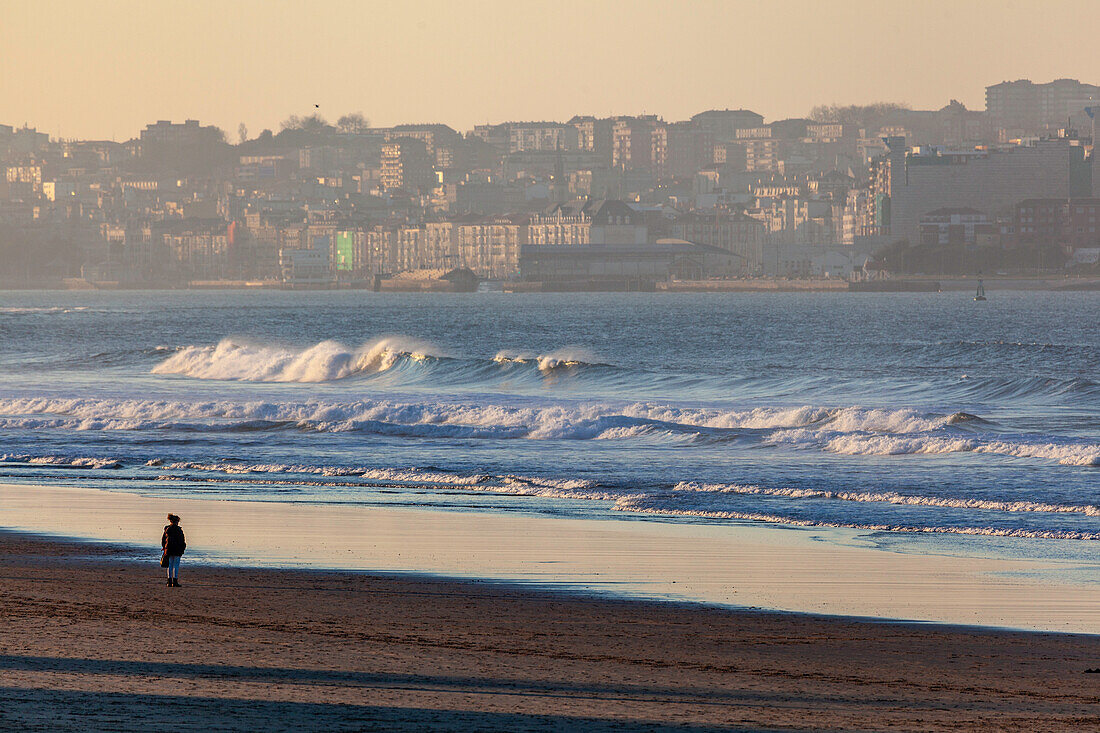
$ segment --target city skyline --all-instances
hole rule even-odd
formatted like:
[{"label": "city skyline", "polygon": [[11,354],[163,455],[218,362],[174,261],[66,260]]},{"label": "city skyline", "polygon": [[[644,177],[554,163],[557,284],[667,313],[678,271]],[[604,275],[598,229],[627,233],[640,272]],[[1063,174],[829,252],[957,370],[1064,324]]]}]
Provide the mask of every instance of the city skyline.
[{"label": "city skyline", "polygon": [[[0,85],[0,121],[28,125],[62,138],[132,139],[149,120],[196,118],[222,128],[233,141],[242,122],[253,136],[291,116],[318,112],[330,120],[360,110],[373,125],[442,122],[460,130],[504,120],[564,120],[575,114],[612,115],[655,114],[673,121],[706,109],[736,107],[757,110],[769,120],[805,116],[814,105],[904,102],[916,109],[938,109],[954,98],[976,111],[984,108],[984,87],[998,81],[1025,77],[1041,83],[1063,77],[1100,78],[1100,64],[1088,43],[1087,3],[929,4],[919,16],[904,6],[860,2],[822,12],[819,6],[795,1],[765,8],[742,4],[697,2],[672,13],[657,3],[636,3],[628,15],[617,5],[564,2],[537,8],[507,3],[482,4],[476,9],[432,3],[396,8],[330,1],[320,13],[300,3],[280,3],[277,13],[260,3],[243,2],[220,8],[209,3],[143,5],[117,2],[107,7],[11,7],[0,38],[5,73]],[[155,30],[171,27],[170,39]]]},{"label": "city skyline", "polygon": [[1100,328],[1100,56],[1096,47],[1097,0],[398,0],[0,0],[0,662],[0,731],[366,730],[617,733],[692,730],[969,731],[1100,730]]}]

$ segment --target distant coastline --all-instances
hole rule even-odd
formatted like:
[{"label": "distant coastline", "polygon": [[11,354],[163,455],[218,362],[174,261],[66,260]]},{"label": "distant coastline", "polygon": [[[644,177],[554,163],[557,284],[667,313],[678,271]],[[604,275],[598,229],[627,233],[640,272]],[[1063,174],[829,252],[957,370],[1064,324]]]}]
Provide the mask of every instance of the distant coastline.
[{"label": "distant coastline", "polygon": [[[522,281],[491,283],[488,292],[505,292],[510,294],[564,292],[692,292],[711,293],[734,292],[913,292],[966,291],[974,289],[977,277],[929,277],[913,276],[889,280],[856,282],[846,280],[817,278],[811,279],[763,278],[723,280],[680,280],[638,283],[600,282],[547,283]],[[236,290],[284,290],[288,291],[373,290],[368,282],[336,283],[320,285],[290,287],[278,281],[229,280],[195,281],[184,284],[151,283],[140,284],[95,283],[77,278],[24,282],[0,281],[0,292],[37,291],[85,291]],[[1076,277],[1072,278],[1007,276],[983,278],[986,290],[1083,291],[1100,291],[1100,277]],[[405,289],[386,289],[382,292],[407,292],[430,293],[447,292],[442,290],[409,288]]]}]

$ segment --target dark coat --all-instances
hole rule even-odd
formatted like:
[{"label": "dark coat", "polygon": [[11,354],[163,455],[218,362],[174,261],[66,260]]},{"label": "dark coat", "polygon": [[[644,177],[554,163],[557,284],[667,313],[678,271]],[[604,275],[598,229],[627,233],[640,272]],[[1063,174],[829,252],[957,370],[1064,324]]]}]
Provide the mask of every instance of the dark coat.
[{"label": "dark coat", "polygon": [[179,556],[183,555],[186,547],[185,537],[182,529],[177,525],[170,524],[164,527],[164,533],[162,539],[162,547],[167,556]]}]

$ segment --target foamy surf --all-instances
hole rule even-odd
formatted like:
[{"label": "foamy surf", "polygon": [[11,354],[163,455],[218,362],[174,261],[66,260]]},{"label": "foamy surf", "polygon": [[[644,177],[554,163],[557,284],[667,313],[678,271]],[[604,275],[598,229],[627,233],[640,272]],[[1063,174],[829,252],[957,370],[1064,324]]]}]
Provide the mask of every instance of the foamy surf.
[{"label": "foamy surf", "polygon": [[[414,489],[600,503],[613,512],[703,519],[709,521],[741,521],[805,527],[837,528],[886,533],[981,535],[1010,538],[1064,540],[1100,540],[1100,533],[1081,529],[965,524],[969,512],[979,511],[984,518],[1053,514],[1089,517],[1100,516],[1100,507],[1093,505],[1055,504],[1045,502],[989,500],[961,497],[775,487],[683,481],[666,490],[639,490],[630,486],[607,486],[585,478],[563,478],[484,473],[462,473],[430,468],[247,463],[238,461],[166,461],[154,458],[138,466],[126,466],[119,460],[81,457],[17,455],[0,456],[0,464],[69,468],[108,469],[137,468],[157,472],[156,480],[242,487],[247,493],[267,487],[283,494],[306,489],[323,492],[313,500],[325,501],[330,492],[361,489]],[[804,516],[805,502],[901,505],[935,510],[928,523],[865,521]],[[793,514],[740,506],[759,497],[781,501]],[[340,494],[332,494],[330,500],[343,501]]]},{"label": "foamy surf", "polygon": [[[73,398],[0,399],[0,428],[15,430],[254,432],[291,429],[306,432],[386,435],[429,439],[526,440],[596,440],[645,441],[675,445],[718,445],[732,443],[825,452],[854,456],[930,456],[958,453],[987,454],[1086,468],[1100,466],[1100,443],[1053,436],[999,435],[982,418],[966,413],[932,413],[909,409],[813,406],[739,409],[694,408],[647,402],[624,404],[554,400],[527,407],[481,400],[473,403],[433,401],[414,402],[380,399],[344,401],[278,401],[219,400],[202,402],[144,400],[104,400]],[[376,352],[388,348],[375,344]]]},{"label": "foamy surf", "polygon": [[768,488],[747,485],[682,482],[674,487],[674,491],[736,494],[759,496],[771,496],[794,500],[805,499],[820,499],[853,502],[884,503],[899,505],[963,509],[975,509],[999,512],[1069,513],[1090,516],[1100,516],[1100,506],[1055,504],[1022,500],[1012,501],[997,501],[972,498],[941,497],[900,494],[896,492],[865,492],[785,488]]},{"label": "foamy surf", "polygon": [[646,505],[643,499],[628,497],[618,501],[612,510],[630,513],[735,520],[802,527],[816,527],[892,533],[976,535],[1011,538],[1100,541],[1100,533],[1065,530],[1044,530],[972,526],[925,526],[879,523],[839,522],[800,518],[755,512],[744,512],[725,510],[678,508]]},{"label": "foamy surf", "polygon": [[1100,443],[1072,441],[1056,442],[1037,440],[1013,440],[990,437],[946,435],[909,435],[856,433],[840,434],[796,429],[778,431],[768,439],[774,443],[802,447],[817,447],[829,452],[845,455],[866,456],[944,455],[958,453],[988,454],[1019,458],[1031,458],[1055,461],[1062,465],[1086,467],[1100,466]]},{"label": "foamy surf", "polygon": [[104,469],[117,469],[122,467],[122,462],[113,458],[88,457],[84,456],[60,456],[50,455],[42,456],[22,454],[8,454],[0,455],[0,464],[23,464],[37,466],[54,466],[71,468]]}]

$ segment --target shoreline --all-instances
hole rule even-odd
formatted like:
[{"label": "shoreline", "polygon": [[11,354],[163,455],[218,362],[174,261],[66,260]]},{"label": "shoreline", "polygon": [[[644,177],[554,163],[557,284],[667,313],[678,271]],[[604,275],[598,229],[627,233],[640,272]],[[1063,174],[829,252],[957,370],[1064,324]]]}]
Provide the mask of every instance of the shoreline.
[{"label": "shoreline", "polygon": [[[664,293],[849,293],[856,294],[879,293],[940,293],[973,291],[979,275],[905,275],[890,281],[855,282],[856,287],[849,287],[849,280],[807,278],[801,279],[751,278],[726,280],[674,281],[655,281],[652,288],[639,290],[600,286],[595,284],[565,286],[537,281],[517,281],[514,288],[505,287],[483,291],[438,291],[418,289],[387,290],[343,283],[320,286],[289,285],[275,282],[211,281],[171,286],[154,284],[125,286],[103,286],[92,283],[0,284],[0,292],[213,292],[217,291],[264,292],[359,292],[421,295],[499,293],[511,295],[539,294]],[[1100,276],[1087,276],[1063,278],[1046,276],[982,276],[987,291],[1038,292],[1100,292]]]},{"label": "shoreline", "polygon": [[[383,581],[449,585],[476,588],[505,595],[530,595],[567,603],[639,604],[648,607],[666,607],[674,610],[759,615],[780,618],[798,617],[813,621],[905,627],[915,630],[926,629],[973,635],[998,634],[1049,636],[1100,640],[1100,632],[1050,630],[889,617],[779,609],[682,598],[661,598],[626,594],[607,589],[586,588],[563,584],[490,577],[462,577],[417,570],[391,570],[249,564],[244,562],[221,563],[185,554],[184,570],[189,572],[291,573],[305,578],[333,576],[362,577]],[[97,559],[141,569],[146,575],[151,562],[150,549],[138,545],[0,527],[0,546],[6,541],[25,542],[75,551],[69,558],[80,561]]]},{"label": "shoreline", "polygon": [[141,730],[175,720],[195,729],[462,730],[741,730],[823,728],[838,730],[1022,730],[1090,729],[1100,725],[1099,677],[1084,670],[1100,667],[1100,638],[1086,636],[856,620],[791,613],[699,607],[635,600],[580,597],[502,584],[336,572],[214,567],[183,563],[180,589],[164,588],[157,562],[133,563],[128,548],[53,540],[0,530],[0,683],[0,727]]},{"label": "shoreline", "polygon": [[898,620],[993,628],[1100,634],[1100,584],[1051,581],[1092,564],[912,553],[874,547],[864,533],[773,526],[696,524],[550,517],[534,515],[358,505],[305,504],[184,498],[88,489],[25,485],[0,485],[4,527],[23,531],[156,548],[165,512],[180,513],[194,558],[214,566],[426,574],[430,577],[503,581],[530,588],[563,588],[596,596],[704,603],[725,608],[761,608],[851,618]]}]

